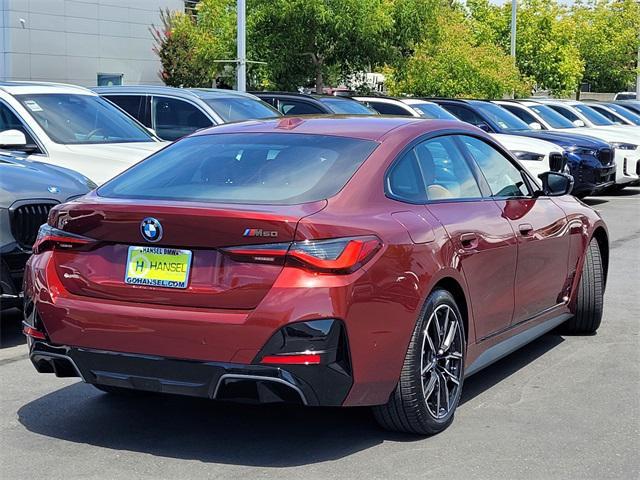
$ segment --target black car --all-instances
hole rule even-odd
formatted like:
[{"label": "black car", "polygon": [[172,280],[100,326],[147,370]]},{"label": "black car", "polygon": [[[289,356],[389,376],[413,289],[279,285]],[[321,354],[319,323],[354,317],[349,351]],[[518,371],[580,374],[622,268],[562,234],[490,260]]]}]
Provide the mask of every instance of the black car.
[{"label": "black car", "polygon": [[566,151],[567,163],[575,182],[573,192],[575,196],[582,197],[602,191],[614,185],[616,170],[614,156],[614,151],[609,144],[604,141],[585,135],[555,131],[544,131],[532,129],[529,125],[507,110],[489,101],[479,100],[447,99],[434,98],[430,100],[440,105],[461,120],[472,124],[487,132],[525,136],[550,142],[560,146]]},{"label": "black car", "polygon": [[64,168],[42,163],[25,160],[8,153],[0,153],[0,296],[2,309],[10,308],[20,305],[23,273],[40,225],[46,223],[49,210],[54,206],[85,194],[96,186],[91,180],[76,172]]},{"label": "black car", "polygon": [[277,109],[283,114],[289,116],[300,115],[337,114],[360,115],[377,115],[376,111],[365,105],[348,97],[324,95],[315,95],[287,92],[256,91],[251,93]]}]

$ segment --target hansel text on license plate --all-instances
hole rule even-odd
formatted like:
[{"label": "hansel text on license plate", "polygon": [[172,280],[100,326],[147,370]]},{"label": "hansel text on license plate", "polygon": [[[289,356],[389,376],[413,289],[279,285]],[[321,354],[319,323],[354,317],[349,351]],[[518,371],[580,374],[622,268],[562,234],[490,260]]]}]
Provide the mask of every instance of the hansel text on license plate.
[{"label": "hansel text on license plate", "polygon": [[192,253],[190,250],[184,250],[160,247],[130,246],[128,250],[125,278],[125,283],[132,285],[154,286],[186,289],[188,284]]}]

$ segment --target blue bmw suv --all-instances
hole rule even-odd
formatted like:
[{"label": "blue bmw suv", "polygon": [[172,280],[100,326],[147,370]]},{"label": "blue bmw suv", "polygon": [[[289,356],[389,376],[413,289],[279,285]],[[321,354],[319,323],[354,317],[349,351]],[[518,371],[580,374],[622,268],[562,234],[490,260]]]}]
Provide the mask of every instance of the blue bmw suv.
[{"label": "blue bmw suv", "polygon": [[543,131],[533,129],[520,119],[507,110],[491,102],[481,100],[439,99],[430,99],[437,103],[461,120],[472,124],[487,132],[525,136],[551,142],[563,148],[571,174],[574,178],[574,185],[573,194],[581,198],[601,191],[614,185],[615,181],[616,168],[614,158],[614,151],[609,144],[599,139],[584,135],[557,131]]}]

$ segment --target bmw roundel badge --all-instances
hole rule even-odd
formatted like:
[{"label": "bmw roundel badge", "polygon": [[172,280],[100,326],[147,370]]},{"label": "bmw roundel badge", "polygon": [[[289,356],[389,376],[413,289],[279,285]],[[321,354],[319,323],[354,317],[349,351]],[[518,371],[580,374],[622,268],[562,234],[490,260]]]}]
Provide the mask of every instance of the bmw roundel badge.
[{"label": "bmw roundel badge", "polygon": [[152,217],[148,217],[141,221],[140,230],[143,238],[149,242],[158,242],[162,238],[163,232],[162,226],[158,220]]}]

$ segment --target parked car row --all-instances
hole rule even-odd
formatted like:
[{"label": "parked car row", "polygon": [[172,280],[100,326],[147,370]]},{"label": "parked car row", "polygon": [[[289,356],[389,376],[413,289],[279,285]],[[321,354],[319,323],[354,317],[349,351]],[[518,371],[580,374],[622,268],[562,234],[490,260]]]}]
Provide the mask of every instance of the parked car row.
[{"label": "parked car row", "polygon": [[[243,93],[227,90],[137,86],[97,87],[93,90],[62,84],[8,82],[0,84],[0,148],[14,164],[30,165],[32,171],[45,168],[42,163],[76,171],[89,189],[101,184],[174,141],[198,130],[231,122],[263,119],[280,116],[323,115],[386,115],[448,120],[462,120],[482,129],[512,152],[535,178],[548,170],[570,173],[574,177],[573,195],[583,197],[614,186],[620,187],[638,182],[638,129],[634,107],[638,101],[628,100],[604,104],[551,101],[495,101],[405,98],[374,96],[351,97],[303,94],[290,92],[261,92]],[[57,195],[33,195],[33,190],[42,187],[26,182],[22,192],[13,189],[12,204],[5,200],[8,222],[3,225],[13,232],[27,228],[29,237],[35,237],[35,231],[49,207],[63,200]],[[3,253],[2,267],[4,279],[11,271],[13,287],[4,281],[2,294],[15,296],[19,288],[19,268],[9,267]],[[17,242],[8,235],[1,245],[3,252],[21,250],[23,262],[30,250],[30,242]],[[33,205],[20,211],[32,216],[20,226],[14,225],[18,217],[11,212],[15,205]],[[628,121],[612,121],[597,110],[605,107]],[[50,185],[54,190],[60,187],[52,180]]]}]

